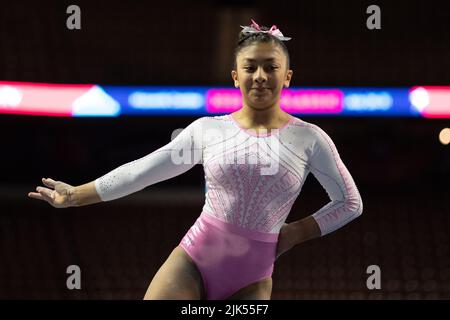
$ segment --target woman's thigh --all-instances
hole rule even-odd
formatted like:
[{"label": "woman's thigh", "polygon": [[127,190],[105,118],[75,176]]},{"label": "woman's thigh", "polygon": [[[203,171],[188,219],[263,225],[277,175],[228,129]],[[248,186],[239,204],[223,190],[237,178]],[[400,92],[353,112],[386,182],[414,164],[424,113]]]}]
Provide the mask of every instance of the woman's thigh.
[{"label": "woman's thigh", "polygon": [[192,260],[180,246],[177,246],[172,252],[164,263],[156,273],[149,286],[145,295],[144,300],[177,300],[188,299],[193,300],[198,299],[202,299],[204,295],[203,285],[201,276],[195,264]]}]

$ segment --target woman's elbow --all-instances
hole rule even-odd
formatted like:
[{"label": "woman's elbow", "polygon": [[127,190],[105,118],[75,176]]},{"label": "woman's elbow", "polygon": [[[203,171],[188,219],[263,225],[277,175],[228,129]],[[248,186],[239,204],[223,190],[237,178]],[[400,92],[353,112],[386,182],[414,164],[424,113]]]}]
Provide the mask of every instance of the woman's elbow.
[{"label": "woman's elbow", "polygon": [[363,210],[363,203],[361,197],[359,200],[359,204],[357,210],[355,212],[356,217],[360,216],[362,214]]},{"label": "woman's elbow", "polygon": [[361,215],[363,211],[363,204],[362,199],[359,195],[356,197],[354,197],[347,199],[346,204],[347,210],[351,212],[354,217],[355,218]]}]

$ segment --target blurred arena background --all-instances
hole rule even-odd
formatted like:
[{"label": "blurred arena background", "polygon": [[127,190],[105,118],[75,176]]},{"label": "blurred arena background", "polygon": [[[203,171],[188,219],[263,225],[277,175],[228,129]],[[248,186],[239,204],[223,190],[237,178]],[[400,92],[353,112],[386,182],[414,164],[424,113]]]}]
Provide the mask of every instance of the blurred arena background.
[{"label": "blurred arena background", "polygon": [[[252,17],[262,25],[276,24],[291,41],[287,43],[294,72],[292,86],[387,87],[450,86],[450,6],[448,1],[405,1],[377,2],[382,11],[382,30],[371,31],[366,28],[366,9],[371,1],[225,1],[193,2],[107,1],[77,2],[82,11],[82,30],[70,31],[66,27],[68,1],[24,1],[3,3],[0,12],[0,81],[148,86],[232,86],[230,73],[234,43],[241,25],[247,25]],[[200,213],[204,199],[204,178],[201,164],[180,176],[149,187],[140,192],[118,200],[79,208],[57,209],[26,196],[47,176],[76,186],[91,181],[122,164],[139,158],[169,142],[173,130],[184,127],[198,117],[194,115],[123,116],[117,117],[58,117],[0,114],[1,157],[0,200],[0,299],[142,299],[152,277]],[[450,146],[439,142],[439,132],[450,125],[449,118],[429,119],[418,117],[326,117],[295,115],[321,127],[332,137],[363,198],[364,212],[360,218],[336,232],[298,246],[276,261],[272,299],[450,299],[450,185]],[[327,195],[315,178],[310,174],[287,220],[292,221],[315,212],[328,201]],[[66,268],[70,265],[80,265],[82,290],[68,290]],[[381,290],[369,290],[366,286],[368,265],[378,265],[381,269]]]}]

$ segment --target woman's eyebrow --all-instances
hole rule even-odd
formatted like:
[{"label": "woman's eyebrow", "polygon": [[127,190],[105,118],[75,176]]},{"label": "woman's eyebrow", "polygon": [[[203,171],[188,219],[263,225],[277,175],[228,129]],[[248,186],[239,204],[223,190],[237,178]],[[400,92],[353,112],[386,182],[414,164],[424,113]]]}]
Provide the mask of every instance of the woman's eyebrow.
[{"label": "woman's eyebrow", "polygon": [[[252,62],[256,62],[257,60],[249,58],[243,59],[246,61]],[[274,61],[277,59],[273,58],[268,58],[263,61]]]}]

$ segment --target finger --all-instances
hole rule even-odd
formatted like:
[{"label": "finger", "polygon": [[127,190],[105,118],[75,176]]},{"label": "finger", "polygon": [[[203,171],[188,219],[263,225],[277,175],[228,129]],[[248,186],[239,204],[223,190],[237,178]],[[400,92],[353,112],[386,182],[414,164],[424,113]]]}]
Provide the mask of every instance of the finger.
[{"label": "finger", "polygon": [[42,181],[46,186],[54,188],[56,183],[57,182],[50,178],[42,178]]},{"label": "finger", "polygon": [[40,195],[42,198],[42,200],[46,201],[50,204],[53,204],[54,201],[53,198],[43,193],[40,193]]},{"label": "finger", "polygon": [[54,191],[50,189],[42,187],[37,187],[36,190],[37,191],[42,195],[48,197],[49,199],[53,199],[53,193]]},{"label": "finger", "polygon": [[53,199],[52,199],[45,195],[39,193],[31,192],[27,195],[31,198],[33,198],[45,201],[51,204],[53,203]]},{"label": "finger", "polygon": [[33,192],[29,192],[28,195],[31,198],[42,200],[44,200],[45,202],[45,200],[41,194],[39,193]]}]

